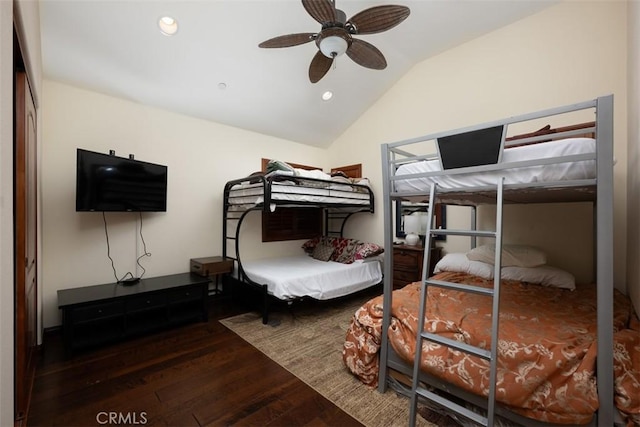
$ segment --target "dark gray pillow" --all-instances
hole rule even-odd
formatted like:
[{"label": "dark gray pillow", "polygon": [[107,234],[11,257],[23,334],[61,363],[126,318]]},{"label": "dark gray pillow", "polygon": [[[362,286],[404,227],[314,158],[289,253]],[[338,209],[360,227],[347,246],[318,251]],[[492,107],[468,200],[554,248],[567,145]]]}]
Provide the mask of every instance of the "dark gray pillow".
[{"label": "dark gray pillow", "polygon": [[333,246],[323,243],[319,243],[314,249],[311,255],[314,259],[325,261],[329,261],[334,251]]}]

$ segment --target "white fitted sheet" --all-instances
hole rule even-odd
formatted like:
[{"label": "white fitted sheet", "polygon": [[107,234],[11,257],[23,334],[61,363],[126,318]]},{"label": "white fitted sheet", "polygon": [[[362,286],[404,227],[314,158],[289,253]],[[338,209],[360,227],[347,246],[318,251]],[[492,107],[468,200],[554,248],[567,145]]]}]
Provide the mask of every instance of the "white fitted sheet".
[{"label": "white fitted sheet", "polygon": [[327,300],[347,295],[369,287],[382,281],[382,272],[381,263],[377,260],[369,262],[358,262],[350,264],[346,264],[330,261],[320,261],[306,255],[243,261],[242,266],[247,276],[253,281],[259,284],[266,284],[271,295],[284,300],[306,296],[321,300]]},{"label": "white fitted sheet", "polygon": [[[560,163],[556,164],[504,169],[470,174],[439,175],[395,181],[395,190],[400,192],[423,191],[429,189],[431,183],[436,182],[441,189],[458,189],[468,187],[481,187],[494,185],[499,177],[505,176],[505,184],[523,184],[569,180],[592,179],[596,177],[596,164],[595,160]],[[504,149],[501,163],[507,163],[528,160],[559,157],[578,154],[595,153],[596,148],[594,139],[588,138],[568,138],[554,141]],[[437,171],[442,171],[438,160],[429,160],[401,165],[396,172],[396,176]]]}]

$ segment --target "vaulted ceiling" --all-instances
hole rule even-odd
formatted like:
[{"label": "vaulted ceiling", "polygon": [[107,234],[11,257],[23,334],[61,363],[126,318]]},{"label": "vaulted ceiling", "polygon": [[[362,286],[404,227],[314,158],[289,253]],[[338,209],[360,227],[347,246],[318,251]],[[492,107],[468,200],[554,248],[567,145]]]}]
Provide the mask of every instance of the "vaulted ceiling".
[{"label": "vaulted ceiling", "polygon": [[[279,35],[320,31],[321,27],[307,12],[299,0],[84,0],[41,0],[40,15],[44,74],[46,78],[171,111],[314,146],[326,147],[340,135],[408,71],[416,64],[432,56],[539,11],[558,2],[538,0],[337,0],[336,5],[348,18],[366,8],[388,4],[404,5],[411,9],[410,16],[399,25],[385,32],[357,37],[374,45],[384,54],[388,65],[385,70],[373,70],[359,66],[345,55],[337,58],[328,73],[318,83],[310,83],[308,75],[309,64],[318,50],[314,42],[282,49],[260,49],[258,43]],[[162,35],[157,22],[163,16],[172,16],[178,22],[178,32],[172,36]],[[334,96],[328,101],[322,100],[322,94],[330,90]]]}]

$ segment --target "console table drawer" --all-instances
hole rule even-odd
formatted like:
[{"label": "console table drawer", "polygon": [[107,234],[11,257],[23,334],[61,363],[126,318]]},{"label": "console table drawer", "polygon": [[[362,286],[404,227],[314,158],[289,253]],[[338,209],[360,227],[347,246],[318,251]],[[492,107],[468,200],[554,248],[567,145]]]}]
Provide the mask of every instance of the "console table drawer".
[{"label": "console table drawer", "polygon": [[168,304],[197,300],[201,300],[203,297],[203,287],[199,286],[194,286],[190,287],[187,287],[171,291],[171,292],[168,296]]},{"label": "console table drawer", "polygon": [[105,303],[76,308],[71,311],[71,315],[73,316],[74,322],[92,321],[122,315],[124,311],[124,304],[121,302],[112,302],[108,303]]},{"label": "console table drawer", "polygon": [[127,302],[127,312],[145,310],[154,308],[158,307],[162,307],[166,305],[166,298],[164,294],[149,294],[138,297],[132,298]]}]

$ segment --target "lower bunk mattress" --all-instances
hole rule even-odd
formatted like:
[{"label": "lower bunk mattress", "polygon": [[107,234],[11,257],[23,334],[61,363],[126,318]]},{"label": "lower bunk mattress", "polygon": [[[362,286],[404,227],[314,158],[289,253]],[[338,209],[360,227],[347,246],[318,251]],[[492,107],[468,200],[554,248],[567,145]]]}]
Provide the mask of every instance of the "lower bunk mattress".
[{"label": "lower bunk mattress", "polygon": [[[590,422],[598,406],[595,366],[597,353],[596,332],[596,286],[581,285],[574,291],[503,279],[501,290],[500,334],[496,399],[518,414],[541,421],[562,424],[584,424]],[[430,287],[424,331],[488,349],[491,341],[491,299],[480,295]],[[615,403],[630,424],[640,423],[640,325],[628,298],[616,290],[614,316],[614,343]],[[356,311],[349,327],[343,349],[343,362],[361,381],[370,386],[377,385],[379,368],[378,353],[380,349],[384,299],[380,296],[369,301]],[[488,396],[489,361],[425,340],[422,350],[421,370],[477,395]],[[420,283],[413,283],[393,292],[390,324],[388,336],[391,345],[400,358],[412,365],[415,352],[415,342],[420,295]],[[444,272],[433,277],[445,281],[492,287],[494,282],[464,273]]]},{"label": "lower bunk mattress", "polygon": [[268,287],[268,293],[280,299],[285,300],[303,297],[310,297],[320,300],[326,300],[348,295],[381,282],[383,277],[380,258],[373,258],[364,262],[356,262],[347,264],[331,261],[321,261],[306,255],[279,258],[253,260],[241,262],[244,272],[251,281]]}]

